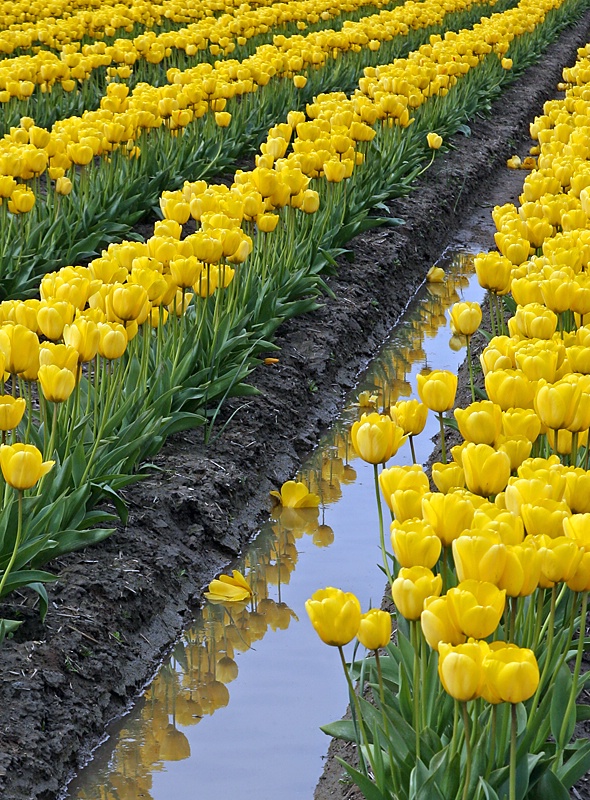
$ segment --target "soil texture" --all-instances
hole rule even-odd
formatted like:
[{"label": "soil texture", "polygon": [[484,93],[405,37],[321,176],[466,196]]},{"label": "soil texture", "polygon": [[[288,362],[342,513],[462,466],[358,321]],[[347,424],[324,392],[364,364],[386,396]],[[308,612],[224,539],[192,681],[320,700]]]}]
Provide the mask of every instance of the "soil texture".
[{"label": "soil texture", "polygon": [[[201,430],[173,437],[161,452],[147,478],[125,492],[130,513],[128,525],[98,546],[49,565],[60,577],[49,589],[49,612],[42,626],[31,597],[16,595],[0,608],[0,618],[20,614],[25,621],[15,637],[2,645],[0,675],[0,796],[6,800],[54,800],[100,740],[108,723],[124,713],[150,678],[198,604],[203,586],[230,563],[268,514],[270,490],[292,477],[339,409],[347,391],[391,329],[429,269],[473,207],[487,205],[505,159],[515,152],[525,153],[528,124],[554,92],[563,67],[574,62],[577,48],[590,40],[589,11],[495,105],[490,116],[470,121],[471,137],[457,136],[416,184],[410,197],[390,203],[391,216],[404,218],[406,226],[373,231],[350,243],[350,258],[342,258],[337,276],[328,280],[333,297],[326,297],[319,311],[290,321],[279,330],[279,364],[258,367],[251,380],[261,393],[252,400],[228,403],[216,437],[205,447]],[[336,776],[319,797],[345,797]]]}]

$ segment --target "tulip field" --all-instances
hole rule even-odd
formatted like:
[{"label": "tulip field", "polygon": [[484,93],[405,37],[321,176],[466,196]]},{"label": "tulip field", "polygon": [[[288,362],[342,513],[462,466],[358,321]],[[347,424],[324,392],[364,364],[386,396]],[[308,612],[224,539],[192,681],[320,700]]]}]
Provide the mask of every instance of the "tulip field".
[{"label": "tulip field", "polygon": [[[0,795],[11,799],[58,797],[83,747],[93,748],[105,724],[131,700],[176,634],[191,603],[257,526],[261,509],[248,506],[272,458],[280,438],[261,424],[258,441],[230,441],[252,471],[238,475],[218,466],[215,447],[260,398],[257,375],[281,375],[281,332],[304,319],[312,328],[334,296],[350,241],[359,236],[397,236],[404,223],[387,205],[420,185],[518,80],[526,91],[527,72],[572,26],[586,24],[576,63],[565,63],[557,97],[554,84],[530,126],[533,145],[507,164],[523,171],[522,195],[493,209],[496,248],[475,257],[475,269],[488,305],[459,302],[450,310],[452,330],[466,347],[466,379],[437,368],[418,377],[419,400],[402,401],[361,416],[350,433],[355,453],[373,466],[381,530],[375,532],[394,610],[367,609],[344,587],[321,588],[305,605],[320,638],[339,652],[350,695],[352,719],[326,723],[326,733],[355,744],[356,760],[344,769],[367,800],[504,800],[569,797],[570,789],[590,768],[590,742],[575,733],[590,714],[579,698],[587,683],[583,664],[590,571],[590,278],[590,12],[587,0],[297,0],[261,3],[54,0],[54,3],[0,2],[0,461],[3,503],[0,515],[0,661],[7,707],[20,706],[33,733],[26,747],[0,715]],[[438,417],[440,462],[396,468],[395,454],[422,433],[428,413]],[[237,572],[212,581],[205,596],[231,607],[254,596],[247,577]],[[113,666],[112,688],[103,690],[92,723],[76,704],[101,682],[102,656]],[[162,529],[140,553],[125,536],[137,516],[150,526],[150,502]],[[286,506],[318,505],[304,486],[274,480],[274,500]],[[39,656],[65,625],[81,640],[66,654]],[[86,601],[112,602],[105,625],[86,630]],[[430,266],[422,263],[395,300],[401,309]],[[203,483],[194,503],[165,485],[180,476],[187,486]],[[311,407],[338,382],[318,386],[309,371],[305,386]],[[177,602],[172,622],[158,593],[166,579]],[[154,505],[183,506],[182,532]],[[150,647],[149,655],[125,646],[125,624]],[[355,638],[370,654],[347,663],[342,648]],[[102,648],[85,685],[83,664],[95,646]],[[307,409],[292,407],[291,440]],[[134,676],[125,681],[113,645]],[[444,271],[432,269],[427,280],[444,283]],[[75,713],[59,704],[76,692]],[[335,366],[346,362],[346,353],[329,353]],[[190,465],[193,450],[202,460],[198,474]],[[450,430],[464,442],[447,447]],[[149,626],[161,611],[157,637]]]}]

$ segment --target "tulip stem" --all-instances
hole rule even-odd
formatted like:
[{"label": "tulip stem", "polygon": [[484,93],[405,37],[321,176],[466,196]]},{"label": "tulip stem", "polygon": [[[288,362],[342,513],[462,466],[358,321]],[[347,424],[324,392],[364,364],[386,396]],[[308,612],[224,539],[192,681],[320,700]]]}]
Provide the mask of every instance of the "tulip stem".
[{"label": "tulip stem", "polygon": [[445,440],[444,426],[443,413],[438,411],[439,422],[440,428],[441,446],[441,450],[442,454],[441,459],[443,464],[447,463],[446,443]]},{"label": "tulip stem", "polygon": [[0,597],[2,596],[3,590],[7,579],[14,565],[17,555],[22,535],[23,520],[22,495],[22,490],[17,490],[18,506],[18,514],[17,531],[13,551],[11,557],[0,582]]},{"label": "tulip stem", "polygon": [[[370,753],[369,745],[362,716],[359,699],[355,691],[349,672],[342,645],[338,645],[338,648],[350,695],[352,699],[355,714],[357,718],[361,734],[362,742],[364,744],[367,755]],[[363,770],[366,774],[366,768],[365,757],[361,747],[359,749]]]},{"label": "tulip stem", "polygon": [[[556,602],[556,586],[551,587],[551,600],[550,613],[548,618],[547,641],[545,648],[545,660],[539,682],[533,699],[528,718],[529,723],[538,724],[534,721],[539,699],[547,676],[552,655],[554,632],[554,625]],[[541,639],[545,626],[544,624],[541,633]],[[540,640],[536,640],[538,645]]]},{"label": "tulip stem", "polygon": [[[560,765],[561,755],[567,743],[564,741],[568,725],[568,721],[572,714],[577,696],[578,692],[578,684],[585,641],[588,591],[582,592],[582,599],[578,640],[578,645],[573,675],[572,687],[561,727],[557,744],[558,748],[554,762],[554,770]],[[575,616],[575,606],[572,610],[572,616]]]},{"label": "tulip stem", "polygon": [[450,744],[450,752],[449,763],[453,763],[452,762],[457,750],[457,742],[459,737],[458,733],[459,721],[459,701],[454,700],[454,707],[453,730],[452,736]]},{"label": "tulip stem", "polygon": [[471,339],[472,337],[468,335],[466,338],[467,344],[467,360],[468,364],[469,376],[471,391],[472,402],[475,402],[475,394],[474,379],[472,359],[471,344]]},{"label": "tulip stem", "polygon": [[495,314],[493,305],[492,292],[488,292],[488,296],[490,319],[490,323],[492,336],[496,336]]},{"label": "tulip stem", "polygon": [[412,458],[414,464],[417,464],[417,461],[414,444],[413,437],[410,433],[409,437],[409,441]]},{"label": "tulip stem", "polygon": [[462,796],[462,800],[466,800],[469,796],[469,787],[471,776],[471,769],[472,753],[470,732],[469,717],[467,706],[467,702],[461,702],[461,705],[465,735],[466,757],[466,763],[465,782]]},{"label": "tulip stem", "polygon": [[413,692],[414,708],[414,720],[413,718],[416,740],[416,759],[420,759],[420,742],[421,720],[420,687],[420,661],[419,650],[420,646],[418,621],[413,619],[410,623],[412,644],[414,652],[413,671],[413,684],[412,688]]},{"label": "tulip stem", "polygon": [[394,582],[391,573],[388,562],[388,558],[385,546],[384,529],[383,515],[380,491],[379,484],[378,465],[374,463],[374,479],[379,522],[379,526],[380,544],[385,572],[390,585]]},{"label": "tulip stem", "polygon": [[511,706],[511,733],[510,756],[509,790],[509,800],[516,800],[516,775],[517,735],[517,717],[516,704],[512,703]]},{"label": "tulip stem", "polygon": [[489,738],[490,746],[487,765],[485,775],[485,779],[488,780],[494,765],[496,745],[497,729],[497,712],[498,704],[492,704],[491,711],[491,729]]}]

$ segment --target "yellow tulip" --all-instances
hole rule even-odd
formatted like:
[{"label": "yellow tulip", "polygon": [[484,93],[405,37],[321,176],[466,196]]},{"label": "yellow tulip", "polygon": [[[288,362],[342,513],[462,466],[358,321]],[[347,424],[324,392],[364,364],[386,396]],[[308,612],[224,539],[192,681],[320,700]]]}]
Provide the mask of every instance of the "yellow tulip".
[{"label": "yellow tulip", "polygon": [[471,580],[461,581],[457,587],[449,589],[447,594],[451,618],[467,637],[483,639],[492,634],[497,628],[504,611],[506,593],[489,581]]},{"label": "yellow tulip", "polygon": [[290,480],[282,484],[280,492],[274,490],[269,493],[279,501],[283,508],[318,508],[320,499],[317,494],[310,492],[309,488],[302,482]]},{"label": "yellow tulip", "polygon": [[568,427],[575,417],[581,394],[581,388],[576,384],[565,380],[561,380],[551,385],[541,380],[534,398],[535,410],[543,425],[553,430]]},{"label": "yellow tulip", "polygon": [[439,656],[438,672],[441,682],[446,692],[455,699],[464,702],[474,699],[480,695],[484,680],[484,674],[483,661],[489,650],[489,646],[484,642],[470,642],[454,646],[441,641],[438,648]]},{"label": "yellow tulip", "polygon": [[429,597],[424,602],[424,607],[420,619],[423,634],[430,647],[437,651],[441,642],[453,645],[462,644],[466,639],[465,635],[452,619],[447,595],[440,597]]},{"label": "yellow tulip", "polygon": [[69,398],[75,388],[76,380],[74,373],[69,368],[61,368],[54,364],[44,364],[39,367],[38,375],[38,379],[44,398],[49,401],[56,403],[63,402]]},{"label": "yellow tulip", "polygon": [[507,258],[496,251],[486,253],[481,253],[474,258],[474,265],[479,284],[483,288],[501,295],[509,292],[512,269],[512,263]]},{"label": "yellow tulip", "polygon": [[502,411],[499,405],[487,400],[472,403],[465,408],[455,408],[454,415],[458,423],[459,431],[465,440],[478,444],[493,445],[501,432],[502,422]]},{"label": "yellow tulip", "polygon": [[531,595],[538,587],[541,574],[541,557],[539,552],[528,539],[523,544],[506,546],[506,557],[502,574],[494,583],[501,589],[506,591],[507,596],[516,597],[523,597]]},{"label": "yellow tulip", "polygon": [[361,618],[361,611],[360,604],[355,595],[332,587],[328,587],[325,589],[316,591],[311,598],[306,601],[305,607],[314,628],[324,643],[333,646],[343,646],[349,642],[358,634]]},{"label": "yellow tulip", "polygon": [[253,593],[250,586],[243,575],[238,570],[232,570],[232,576],[222,575],[210,582],[208,589],[204,594],[209,602],[218,603],[238,603],[247,601],[252,597]]},{"label": "yellow tulip", "polygon": [[486,497],[498,494],[504,490],[510,477],[511,467],[510,458],[506,453],[495,450],[487,444],[478,444],[468,443],[462,451],[462,464],[465,475],[466,488],[473,493]]},{"label": "yellow tulip", "polygon": [[480,305],[475,302],[462,301],[454,304],[449,311],[451,323],[451,330],[455,333],[470,336],[474,334],[480,326],[482,318],[482,313]]},{"label": "yellow tulip", "polygon": [[355,450],[361,458],[369,463],[376,464],[384,463],[391,458],[405,441],[402,428],[396,425],[389,416],[372,413],[362,415],[361,419],[353,424],[351,430],[351,439]]},{"label": "yellow tulip", "polygon": [[390,509],[392,508],[391,499],[393,493],[399,490],[406,490],[411,489],[422,494],[428,491],[430,487],[428,478],[420,465],[402,466],[395,465],[389,468],[384,468],[379,475],[379,484],[384,497]]},{"label": "yellow tulip", "polygon": [[494,642],[491,646],[484,659],[483,665],[486,684],[501,702],[518,703],[525,702],[534,694],[538,686],[540,678],[538,665],[534,654],[532,650],[498,642]]},{"label": "yellow tulip", "polygon": [[456,375],[450,371],[438,370],[433,370],[428,375],[418,374],[417,379],[417,387],[420,398],[425,405],[431,410],[437,413],[441,413],[451,409],[454,405],[458,379]]},{"label": "yellow tulip", "polygon": [[54,461],[43,462],[41,452],[33,445],[17,443],[13,445],[0,445],[0,465],[4,479],[7,484],[20,491],[33,487],[41,477],[48,473],[54,465]]},{"label": "yellow tulip", "polygon": [[498,535],[492,531],[473,529],[454,540],[452,544],[454,561],[459,581],[472,580],[485,580],[496,584],[502,574],[506,558],[506,547],[501,541]]},{"label": "yellow tulip", "polygon": [[457,488],[464,488],[465,484],[465,478],[463,469],[461,464],[453,462],[446,464],[439,462],[435,462],[432,466],[432,479],[439,492],[446,494]]},{"label": "yellow tulip", "polygon": [[392,626],[391,614],[385,611],[373,608],[361,615],[360,622],[357,633],[357,637],[360,643],[369,650],[375,650],[386,647],[391,638]]},{"label": "yellow tulip", "polygon": [[424,429],[427,420],[428,410],[425,404],[421,403],[415,399],[404,401],[398,401],[390,410],[391,416],[402,429],[404,433],[412,436],[421,434]]},{"label": "yellow tulip", "polygon": [[489,399],[500,406],[504,412],[517,407],[523,409],[532,409],[537,386],[536,382],[531,382],[521,370],[509,369],[503,369],[493,372],[488,372],[485,377],[485,386]]},{"label": "yellow tulip", "polygon": [[523,503],[520,508],[520,513],[524,523],[527,534],[531,536],[542,534],[555,538],[562,536],[564,521],[571,516],[571,510],[566,502],[542,498],[537,500],[533,504]]},{"label": "yellow tulip", "polygon": [[552,537],[544,535],[531,537],[538,549],[541,557],[541,585],[550,586],[554,583],[571,580],[576,573],[583,554],[576,541],[566,536]]},{"label": "yellow tulip", "polygon": [[442,576],[432,574],[430,569],[420,566],[416,566],[409,568],[402,567],[392,585],[392,597],[395,605],[400,614],[409,620],[416,620],[420,618],[426,598],[440,595],[442,587]]},{"label": "yellow tulip", "polygon": [[442,547],[441,542],[430,525],[422,520],[416,519],[412,519],[400,522],[396,520],[392,521],[390,528],[391,541],[393,552],[399,564],[403,567],[423,566],[432,569],[438,560]]},{"label": "yellow tulip", "polygon": [[427,143],[429,148],[435,150],[439,149],[442,145],[443,141],[442,137],[438,134],[434,132],[429,132],[427,135]]},{"label": "yellow tulip", "polygon": [[456,492],[448,494],[430,493],[425,495],[422,500],[422,510],[424,519],[429,523],[444,546],[450,546],[454,540],[464,531],[470,527],[474,514],[474,508],[471,502]]},{"label": "yellow tulip", "polygon": [[0,430],[5,431],[11,430],[17,427],[20,423],[26,409],[26,402],[24,398],[16,398],[9,395],[0,395]]},{"label": "yellow tulip", "polygon": [[533,409],[514,408],[510,408],[502,413],[502,428],[503,432],[506,437],[513,437],[522,435],[529,439],[531,442],[535,442],[541,431],[541,422],[536,413]]}]

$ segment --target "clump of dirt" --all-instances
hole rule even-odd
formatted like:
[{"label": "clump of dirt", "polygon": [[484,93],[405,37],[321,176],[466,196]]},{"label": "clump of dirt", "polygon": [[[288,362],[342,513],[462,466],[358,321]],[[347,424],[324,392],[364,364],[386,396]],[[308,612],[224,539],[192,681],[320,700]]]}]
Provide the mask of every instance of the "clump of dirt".
[{"label": "clump of dirt", "polygon": [[57,797],[71,773],[86,760],[103,735],[106,725],[126,710],[155,671],[165,652],[188,622],[204,585],[233,559],[268,514],[268,492],[292,476],[337,413],[345,395],[398,318],[425,275],[467,213],[476,204],[485,202],[501,165],[527,133],[529,121],[554,90],[564,64],[574,62],[577,48],[589,39],[590,11],[550,49],[539,66],[530,69],[494,107],[492,116],[471,121],[472,137],[453,137],[450,151],[421,177],[409,198],[391,203],[390,213],[407,221],[405,227],[370,232],[351,243],[351,260],[341,259],[338,275],[328,280],[333,296],[325,299],[321,310],[288,322],[278,331],[279,364],[257,368],[252,381],[261,393],[257,398],[229,403],[212,442],[205,447],[201,430],[170,439],[144,480],[125,492],[130,512],[128,525],[94,548],[63,558],[51,566],[60,578],[49,590],[49,610],[45,625],[40,626],[29,596],[18,596],[0,608],[0,617],[21,614],[25,622],[14,638],[2,645],[0,673],[0,795],[8,800],[51,800]]}]

